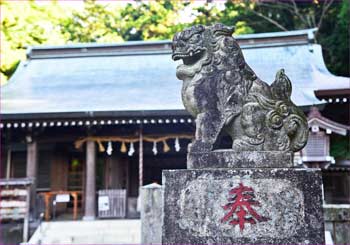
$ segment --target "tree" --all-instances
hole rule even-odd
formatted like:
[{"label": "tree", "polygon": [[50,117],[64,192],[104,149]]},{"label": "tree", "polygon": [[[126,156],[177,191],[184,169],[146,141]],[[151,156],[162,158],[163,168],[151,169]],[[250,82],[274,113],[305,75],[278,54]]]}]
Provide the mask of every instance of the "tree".
[{"label": "tree", "polygon": [[325,59],[327,67],[335,74],[346,76],[350,76],[349,61],[349,53],[350,55],[349,46],[349,13],[350,9],[348,0],[343,0],[341,4],[337,4],[334,8],[331,8],[329,13],[325,19],[321,28],[319,32],[319,42],[322,46]]},{"label": "tree", "polygon": [[60,31],[64,37],[67,42],[77,43],[90,42],[120,42],[124,40],[118,32],[119,30],[118,18],[119,20],[121,18],[120,11],[110,4],[96,4],[95,1],[89,0],[84,2],[84,7],[82,10],[78,9],[72,10],[72,12],[67,15],[67,18],[62,19],[60,23],[59,22]]},{"label": "tree", "polygon": [[226,25],[230,26],[234,26],[235,28],[234,34],[238,35],[241,34],[245,34],[254,33],[254,29],[247,24],[247,18],[241,18],[241,16],[246,14],[245,6],[240,3],[234,3],[230,1],[227,1],[224,6],[224,9],[219,9],[218,6],[211,3],[207,3],[203,6],[195,8],[194,14],[196,17],[193,24],[199,24],[208,25],[213,23],[220,22]]},{"label": "tree", "polygon": [[137,2],[133,4],[129,3],[125,8],[121,10],[121,15],[122,19],[120,23],[120,29],[125,40],[158,40],[171,39],[174,34],[182,29],[186,26],[186,23],[181,22],[181,14],[187,5],[187,4],[180,1],[158,0],[159,1]]},{"label": "tree", "polygon": [[[195,22],[209,24],[213,22],[221,22],[227,25],[236,25],[236,34],[253,32],[258,33],[264,32],[285,31],[300,29],[315,28],[319,28],[316,32],[316,41],[322,45],[326,64],[330,71],[338,75],[349,76],[349,4],[348,0],[339,1],[331,0],[298,1],[294,0],[277,1],[277,0],[270,1],[250,0],[229,0],[225,3],[225,7],[221,12],[217,13],[216,9],[201,8]],[[242,23],[243,27],[243,32],[238,32],[237,25]]]},{"label": "tree", "polygon": [[63,9],[58,6],[56,2],[52,2],[50,5],[40,6],[31,1],[27,2],[0,2],[1,12],[1,63],[0,67],[1,77],[1,84],[5,83],[9,76],[13,73],[20,61],[25,59],[26,48],[31,45],[37,45],[45,43],[56,44],[63,44],[64,40],[57,26],[64,13]]},{"label": "tree", "polygon": [[270,23],[269,28],[275,26],[275,30],[289,30],[313,28],[317,28],[315,35],[316,41],[322,45],[326,65],[332,73],[339,75],[350,76],[349,65],[349,2],[346,0],[341,1],[327,0],[320,1],[316,0],[307,2],[299,2],[295,0],[289,0],[287,1],[271,1],[267,2],[261,1],[257,1],[255,6],[248,9],[253,13],[263,19],[265,24]]},{"label": "tree", "polygon": [[128,3],[123,6],[110,3],[97,3],[93,0],[85,1],[84,10],[76,10],[72,12],[70,16],[61,23],[61,31],[69,42],[115,42],[137,40],[170,39],[175,32],[180,30],[183,25],[179,22],[180,16],[180,12],[187,5],[179,1],[162,0],[146,2],[138,1]]}]

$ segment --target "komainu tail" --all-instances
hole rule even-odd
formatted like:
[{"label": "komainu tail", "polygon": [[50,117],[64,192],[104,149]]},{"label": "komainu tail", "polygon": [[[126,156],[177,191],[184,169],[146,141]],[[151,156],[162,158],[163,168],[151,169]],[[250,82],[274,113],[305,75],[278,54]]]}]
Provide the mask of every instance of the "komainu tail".
[{"label": "komainu tail", "polygon": [[279,100],[286,101],[290,101],[291,97],[292,89],[291,81],[290,80],[285,73],[284,69],[281,69],[276,73],[275,80],[271,85],[271,90],[274,97],[274,99]]},{"label": "komainu tail", "polygon": [[305,117],[302,111],[291,101],[292,86],[290,80],[285,73],[284,69],[280,69],[276,74],[275,81],[271,84],[271,88],[272,94],[275,100],[279,100],[284,102],[289,108],[289,114],[286,119],[284,125],[284,129],[285,128],[290,139],[290,149],[295,152],[301,150],[305,145],[307,141],[308,137],[308,125]]},{"label": "komainu tail", "polygon": [[287,133],[290,139],[290,150],[294,152],[300,151],[306,144],[307,142],[309,131],[307,122],[304,117],[294,113],[288,116],[284,127],[287,129]]}]

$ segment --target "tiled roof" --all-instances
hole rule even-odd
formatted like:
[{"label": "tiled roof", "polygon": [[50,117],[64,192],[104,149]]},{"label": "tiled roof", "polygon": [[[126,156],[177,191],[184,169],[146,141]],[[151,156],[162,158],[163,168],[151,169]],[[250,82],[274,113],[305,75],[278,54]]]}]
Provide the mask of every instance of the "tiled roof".
[{"label": "tiled roof", "polygon": [[[130,42],[119,44],[80,44],[61,46],[47,46],[33,47],[28,50],[28,60],[21,63],[7,85],[1,87],[1,112],[2,116],[17,114],[44,113],[98,112],[107,111],[136,111],[155,110],[164,111],[184,109],[180,94],[182,82],[175,77],[176,63],[171,60],[171,41],[158,41],[156,42]],[[348,78],[338,77],[330,74],[324,64],[320,45],[312,44],[310,40],[313,30],[304,30],[291,32],[255,34],[236,37],[240,43],[247,62],[261,79],[269,83],[273,81],[277,70],[283,67],[293,84],[292,98],[297,105],[311,105],[321,102],[314,96],[314,90],[327,85],[336,88],[347,85]]]}]

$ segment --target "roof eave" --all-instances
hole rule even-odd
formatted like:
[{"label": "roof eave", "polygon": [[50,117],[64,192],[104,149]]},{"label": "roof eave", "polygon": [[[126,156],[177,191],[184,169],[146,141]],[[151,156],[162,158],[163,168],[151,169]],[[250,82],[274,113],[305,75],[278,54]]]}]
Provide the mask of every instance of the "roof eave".
[{"label": "roof eave", "polygon": [[327,98],[332,98],[336,97],[341,98],[350,98],[350,88],[348,89],[344,88],[342,89],[327,89],[315,90],[314,92],[316,97],[321,100]]},{"label": "roof eave", "polygon": [[42,120],[49,119],[55,119],[59,120],[63,118],[66,119],[77,119],[100,118],[108,117],[112,118],[127,117],[127,118],[144,117],[155,117],[178,116],[189,116],[189,113],[185,110],[137,110],[133,111],[96,111],[74,112],[61,112],[39,113],[26,113],[0,114],[1,120],[2,121],[28,120],[33,120],[38,119]]}]

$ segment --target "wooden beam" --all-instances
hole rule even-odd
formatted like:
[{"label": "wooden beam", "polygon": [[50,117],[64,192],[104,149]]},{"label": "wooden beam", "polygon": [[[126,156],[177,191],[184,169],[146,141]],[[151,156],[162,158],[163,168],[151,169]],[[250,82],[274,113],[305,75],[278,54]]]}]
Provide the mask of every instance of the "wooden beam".
[{"label": "wooden beam", "polygon": [[94,220],[96,216],[96,179],[95,180],[96,172],[96,146],[94,141],[87,141],[86,146],[86,183],[85,204],[85,213],[83,219],[86,220]]}]

